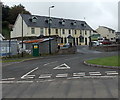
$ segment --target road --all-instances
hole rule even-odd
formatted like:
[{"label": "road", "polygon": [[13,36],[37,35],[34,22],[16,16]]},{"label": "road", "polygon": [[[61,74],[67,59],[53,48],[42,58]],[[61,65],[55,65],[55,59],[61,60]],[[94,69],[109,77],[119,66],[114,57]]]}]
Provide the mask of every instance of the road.
[{"label": "road", "polygon": [[77,52],[76,54],[64,55],[58,55],[54,56],[42,57],[41,58],[14,64],[10,65],[3,66],[3,74],[1,83],[2,83],[3,94],[3,98],[118,98],[118,70],[116,69],[101,68],[88,66],[83,64],[83,61],[96,58],[108,56],[117,55],[117,52],[101,52],[90,50],[89,50],[87,46],[78,46],[77,48]]}]

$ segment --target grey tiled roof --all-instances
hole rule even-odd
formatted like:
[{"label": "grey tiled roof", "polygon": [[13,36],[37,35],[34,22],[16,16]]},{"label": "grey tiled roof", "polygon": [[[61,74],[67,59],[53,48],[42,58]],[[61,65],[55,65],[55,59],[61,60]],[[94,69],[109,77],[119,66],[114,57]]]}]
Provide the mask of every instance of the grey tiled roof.
[{"label": "grey tiled roof", "polygon": [[102,26],[103,27],[110,30],[115,31],[115,30],[108,27]]},{"label": "grey tiled roof", "polygon": [[[51,17],[52,21],[51,26],[51,28],[56,28],[71,29],[79,29],[90,30],[94,30],[84,21],[75,20],[69,19],[64,19],[65,23],[65,25],[60,24],[59,21],[63,19],[61,18],[59,18]],[[49,24],[44,20],[49,19],[49,17],[43,16],[30,15],[26,14],[22,14],[20,15],[24,18],[23,19],[28,26],[31,27],[49,27]],[[34,16],[38,17],[37,18],[37,22],[35,23],[32,22],[28,19],[31,18]],[[76,25],[73,25],[70,23],[75,22],[76,22]],[[87,26],[85,27],[80,24],[84,24]]]}]

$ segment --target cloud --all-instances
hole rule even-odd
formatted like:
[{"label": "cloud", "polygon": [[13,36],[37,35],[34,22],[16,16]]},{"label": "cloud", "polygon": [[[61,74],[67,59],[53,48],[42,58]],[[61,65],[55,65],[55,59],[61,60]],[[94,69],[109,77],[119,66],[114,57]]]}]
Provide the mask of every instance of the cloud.
[{"label": "cloud", "polygon": [[19,4],[20,3],[24,5],[26,9],[30,11],[32,14],[44,16],[48,16],[48,10],[49,6],[53,5],[56,7],[53,9],[51,9],[51,16],[58,17],[80,20],[84,20],[84,16],[85,17],[88,24],[94,29],[98,28],[97,27],[102,25],[110,27],[117,30],[118,28],[117,24],[118,20],[118,7],[117,9],[118,4],[118,0],[80,0],[78,3],[78,0],[71,0],[68,2],[64,2],[65,0],[63,1],[59,0],[53,1],[55,0],[49,0],[49,2],[46,2],[48,0],[45,0],[45,2],[41,1],[35,0],[29,0],[32,2],[28,2],[25,0],[18,0],[20,1],[16,0],[13,2],[8,2],[8,0],[4,0],[5,3],[11,6],[15,4]]}]

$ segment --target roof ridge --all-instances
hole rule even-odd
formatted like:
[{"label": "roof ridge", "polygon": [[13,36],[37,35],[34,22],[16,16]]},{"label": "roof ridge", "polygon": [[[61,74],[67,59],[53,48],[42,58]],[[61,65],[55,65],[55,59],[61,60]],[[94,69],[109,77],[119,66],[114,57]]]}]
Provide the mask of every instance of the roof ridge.
[{"label": "roof ridge", "polygon": [[[59,19],[63,19],[73,21],[75,21],[86,22],[82,20],[71,19],[73,18],[68,18],[56,17],[52,17],[50,18]],[[23,15],[27,15],[31,16],[42,17],[49,18],[49,16],[44,16],[36,15],[24,14],[20,14]]]}]

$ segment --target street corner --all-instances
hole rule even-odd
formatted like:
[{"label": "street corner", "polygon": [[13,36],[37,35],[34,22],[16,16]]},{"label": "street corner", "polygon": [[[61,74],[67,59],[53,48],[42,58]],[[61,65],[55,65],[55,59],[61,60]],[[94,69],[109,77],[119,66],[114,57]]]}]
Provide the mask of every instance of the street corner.
[{"label": "street corner", "polygon": [[112,69],[116,69],[120,70],[119,66],[107,66],[94,64],[87,63],[85,60],[83,63],[88,66],[94,67],[105,68]]}]

